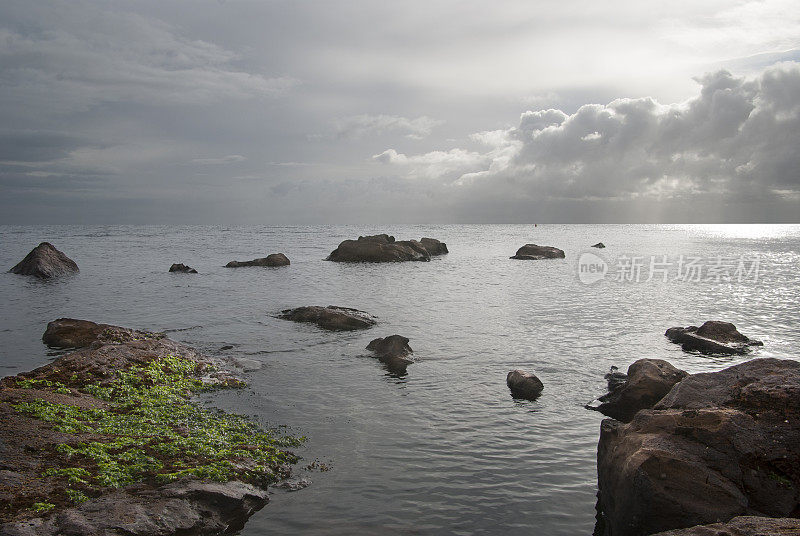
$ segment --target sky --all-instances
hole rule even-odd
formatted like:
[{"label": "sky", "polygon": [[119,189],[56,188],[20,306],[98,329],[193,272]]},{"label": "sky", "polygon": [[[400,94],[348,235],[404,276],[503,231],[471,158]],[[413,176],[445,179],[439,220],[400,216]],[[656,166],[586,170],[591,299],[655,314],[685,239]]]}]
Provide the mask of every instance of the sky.
[{"label": "sky", "polygon": [[697,223],[800,222],[800,8],[795,0],[644,2],[640,1],[412,0],[397,2],[322,0],[222,0],[56,1],[4,0],[0,5],[0,224],[184,224],[453,223]]}]

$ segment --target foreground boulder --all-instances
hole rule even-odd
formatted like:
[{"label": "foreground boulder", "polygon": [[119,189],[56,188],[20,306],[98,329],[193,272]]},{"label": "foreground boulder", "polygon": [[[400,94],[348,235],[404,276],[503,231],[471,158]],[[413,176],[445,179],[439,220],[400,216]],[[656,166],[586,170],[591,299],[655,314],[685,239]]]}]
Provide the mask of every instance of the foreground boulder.
[{"label": "foreground boulder", "polygon": [[[394,237],[386,234],[368,236],[361,236],[356,240],[345,240],[328,256],[326,260],[337,262],[376,262],[430,261],[431,253],[422,242],[413,240],[401,241],[396,241]],[[434,239],[426,239],[430,248],[441,254],[442,246],[446,254],[446,245]]]},{"label": "foreground boulder", "polygon": [[550,246],[541,246],[533,244],[526,244],[517,250],[516,254],[509,258],[513,259],[524,260],[535,260],[561,258],[566,258],[563,250]]},{"label": "foreground boulder", "polygon": [[525,372],[521,370],[513,370],[507,374],[507,383],[513,397],[531,400],[534,400],[540,396],[543,390],[543,384],[538,377],[531,373]]},{"label": "foreground boulder", "polygon": [[42,338],[43,342],[50,347],[59,348],[80,348],[88,346],[97,341],[112,343],[119,343],[137,340],[164,338],[164,334],[133,330],[107,324],[98,324],[90,321],[67,318],[62,318],[49,322]]},{"label": "foreground boulder", "polygon": [[224,266],[233,268],[240,267],[260,266],[267,267],[277,267],[290,265],[289,259],[282,253],[278,253],[274,254],[271,254],[263,258],[259,258],[249,261],[231,261]]},{"label": "foreground boulder", "polygon": [[[153,334],[74,319],[73,324],[85,326],[83,348],[29,372],[0,380],[0,443],[3,452],[0,479],[0,534],[26,536],[83,535],[87,536],[217,534],[241,528],[248,518],[268,502],[267,485],[288,476],[289,466],[299,459],[282,448],[298,444],[297,440],[269,435],[245,418],[212,411],[195,402],[193,397],[210,389],[242,386],[241,382],[184,345]],[[90,331],[98,335],[87,346]]]},{"label": "foreground boulder", "polygon": [[596,406],[587,406],[615,419],[625,422],[629,422],[637,412],[643,409],[651,408],[665,396],[674,385],[686,377],[689,373],[676,368],[666,361],[657,359],[639,359],[629,366],[627,376],[612,372],[605,376],[609,383],[609,393],[599,398],[600,405]]},{"label": "foreground boulder", "polygon": [[9,270],[9,272],[22,275],[31,275],[42,279],[46,279],[63,275],[79,272],[79,268],[75,262],[48,242],[42,242],[36,247],[19,263]]},{"label": "foreground boulder", "polygon": [[181,263],[176,263],[171,265],[169,272],[171,272],[197,274],[197,270],[190,267]]},{"label": "foreground boulder", "polygon": [[687,351],[695,350],[705,354],[744,354],[753,346],[763,346],[762,341],[753,340],[740,333],[732,323],[717,321],[708,321],[699,327],[694,326],[669,328],[664,335],[674,343],[681,344],[683,349]]},{"label": "foreground boulder", "polygon": [[689,375],[675,385],[653,408],[639,411],[628,425],[609,418],[603,421],[598,449],[599,520],[596,534],[610,536],[635,536],[711,523],[726,522],[737,516],[790,517],[800,514],[800,364],[793,360],[757,359],[716,372]]},{"label": "foreground boulder", "polygon": [[321,328],[333,331],[348,331],[371,328],[377,322],[365,312],[349,308],[333,306],[324,307],[318,306],[305,306],[292,309],[283,310],[279,316],[280,318],[297,322],[304,322],[315,323]]},{"label": "foreground boulder", "polygon": [[407,366],[414,361],[408,357],[413,351],[409,345],[409,339],[399,335],[392,335],[387,337],[374,339],[367,345],[366,349],[373,351],[380,361],[385,364],[390,371],[398,373],[405,373]]},{"label": "foreground boulder", "polygon": [[800,518],[775,518],[748,516],[741,516],[724,523],[717,523],[661,532],[652,536],[793,536],[800,535]]}]

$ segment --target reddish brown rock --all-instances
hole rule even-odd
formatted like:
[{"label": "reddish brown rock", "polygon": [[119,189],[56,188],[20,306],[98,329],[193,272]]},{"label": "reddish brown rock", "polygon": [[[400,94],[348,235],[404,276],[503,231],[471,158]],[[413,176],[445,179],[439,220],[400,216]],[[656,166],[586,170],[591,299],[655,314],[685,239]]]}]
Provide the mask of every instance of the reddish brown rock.
[{"label": "reddish brown rock", "polygon": [[275,253],[263,258],[259,258],[248,261],[231,261],[224,267],[229,267],[233,268],[242,267],[258,266],[263,267],[278,267],[291,265],[289,259],[282,253]]},{"label": "reddish brown rock", "polygon": [[373,351],[378,359],[386,365],[389,370],[393,372],[404,373],[408,365],[414,362],[408,357],[413,351],[409,345],[409,339],[399,335],[393,335],[383,338],[373,339],[365,349]]},{"label": "reddish brown rock", "polygon": [[775,518],[748,516],[736,517],[725,523],[717,523],[661,532],[652,536],[796,536],[800,535],[800,519],[794,518]]},{"label": "reddish brown rock", "polygon": [[513,370],[507,374],[507,384],[513,397],[531,400],[534,400],[540,396],[543,390],[543,384],[539,378],[534,374],[519,370]]}]

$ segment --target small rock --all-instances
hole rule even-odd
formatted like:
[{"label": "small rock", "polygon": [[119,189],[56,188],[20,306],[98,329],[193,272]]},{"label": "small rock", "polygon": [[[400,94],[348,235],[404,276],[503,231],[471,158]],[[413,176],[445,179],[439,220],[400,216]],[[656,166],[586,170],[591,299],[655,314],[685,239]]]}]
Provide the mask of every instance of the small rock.
[{"label": "small rock", "polygon": [[516,254],[509,258],[520,260],[535,260],[561,258],[565,258],[565,254],[563,250],[550,246],[540,246],[533,244],[526,244],[517,250]]},{"label": "small rock", "polygon": [[169,272],[187,273],[194,274],[199,273],[194,269],[188,266],[181,263],[176,263],[171,265]]},{"label": "small rock", "polygon": [[42,279],[46,279],[63,275],[79,272],[79,268],[75,262],[48,242],[42,242],[36,247],[20,262],[8,271],[9,272],[22,275],[31,275]]},{"label": "small rock", "polygon": [[224,267],[229,267],[233,268],[240,267],[258,266],[273,267],[287,266],[291,264],[289,260],[283,253],[278,253],[274,254],[271,254],[263,258],[259,258],[249,261],[231,261]]},{"label": "small rock", "polygon": [[507,384],[511,391],[513,398],[521,398],[530,400],[534,400],[540,396],[543,390],[543,384],[538,377],[531,373],[525,372],[521,370],[513,370],[507,374]]},{"label": "small rock", "polygon": [[430,256],[435,256],[449,253],[448,249],[446,244],[436,239],[424,237],[420,239],[420,242]]},{"label": "small rock", "polygon": [[274,487],[285,490],[289,492],[299,491],[307,487],[313,483],[309,478],[305,478],[295,481],[284,481],[274,486]]},{"label": "small rock", "polygon": [[413,359],[406,357],[414,351],[408,346],[409,339],[399,335],[393,335],[383,338],[374,339],[365,348],[374,352],[381,362],[385,364],[390,371],[403,373],[409,364],[413,363]]},{"label": "small rock", "polygon": [[591,246],[591,247],[601,249],[606,247],[602,242],[598,242],[597,244]]},{"label": "small rock", "polygon": [[695,350],[705,354],[720,354],[724,355],[741,354],[748,352],[751,346],[763,346],[761,341],[751,339],[740,333],[732,323],[717,321],[708,321],[699,327],[694,326],[669,328],[664,335],[671,341],[681,345],[685,351]]},{"label": "small rock", "polygon": [[315,323],[321,328],[333,331],[348,331],[371,328],[376,323],[375,319],[366,313],[356,309],[334,306],[323,307],[319,306],[305,306],[292,309],[287,309],[282,311],[278,318],[299,322]]}]

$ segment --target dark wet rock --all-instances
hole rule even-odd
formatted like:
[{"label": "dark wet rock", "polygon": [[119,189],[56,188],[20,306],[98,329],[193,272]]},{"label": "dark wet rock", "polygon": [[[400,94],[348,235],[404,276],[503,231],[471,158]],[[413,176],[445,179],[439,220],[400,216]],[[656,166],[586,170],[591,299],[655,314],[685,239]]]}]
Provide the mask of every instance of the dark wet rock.
[{"label": "dark wet rock", "polygon": [[436,239],[424,237],[420,239],[420,242],[430,256],[435,256],[449,253],[448,249],[446,244]]},{"label": "dark wet rock", "polygon": [[516,254],[509,258],[513,259],[524,260],[535,260],[561,258],[565,258],[564,250],[549,246],[541,246],[533,244],[526,244],[517,250]]},{"label": "dark wet rock", "polygon": [[[687,376],[687,372],[677,369],[666,361],[655,359],[640,359],[629,366],[627,375],[613,372],[606,375],[609,385],[609,393],[599,398],[599,406],[587,406],[615,419],[628,423],[638,411],[647,408],[651,408],[665,396],[673,386]],[[622,376],[626,376],[624,382]]]},{"label": "dark wet rock", "polygon": [[414,351],[410,348],[408,338],[398,335],[392,335],[387,337],[374,339],[367,345],[366,349],[373,351],[380,361],[384,363],[391,371],[398,372],[404,372],[409,364],[413,363],[413,360],[408,357]]},{"label": "dark wet rock", "polygon": [[711,523],[726,522],[737,516],[797,517],[800,512],[800,361],[771,359],[752,360],[717,372],[689,375],[675,385],[653,408],[639,411],[629,424],[606,418],[602,423],[598,452],[598,472],[600,521],[598,535],[635,536]]},{"label": "dark wet rock", "polygon": [[307,478],[303,478],[295,481],[284,481],[274,486],[274,487],[285,490],[289,492],[299,491],[307,487],[312,484],[311,480]]},{"label": "dark wet rock", "polygon": [[9,272],[22,275],[29,275],[44,279],[79,272],[79,268],[75,262],[48,242],[42,242],[36,247],[20,262],[8,271]]},{"label": "dark wet rock", "polygon": [[621,372],[620,373],[617,366],[613,366],[610,368],[610,372],[603,376],[605,380],[606,378],[608,392],[611,393],[615,391],[626,383],[628,378],[627,374]]},{"label": "dark wet rock", "polygon": [[601,249],[606,247],[602,242],[598,242],[598,243],[591,246],[591,247]]},{"label": "dark wet rock", "polygon": [[725,523],[717,523],[661,532],[652,536],[795,536],[800,535],[800,518],[776,518],[749,516],[736,517]]},{"label": "dark wet rock", "polygon": [[282,311],[278,318],[294,321],[314,323],[324,329],[335,331],[348,331],[371,328],[376,323],[375,319],[365,312],[349,308],[333,306],[324,307],[318,306],[305,306],[292,309],[287,309]]},{"label": "dark wet rock", "polygon": [[197,270],[190,267],[181,263],[176,263],[171,265],[169,272],[187,273],[194,274],[198,274]]},{"label": "dark wet rock", "polygon": [[540,396],[544,387],[539,378],[532,373],[525,372],[521,370],[513,370],[507,374],[507,383],[513,397],[531,400],[534,400]]},{"label": "dark wet rock", "polygon": [[176,534],[220,534],[230,528],[241,527],[249,516],[266,505],[269,500],[267,490],[237,481],[223,483],[183,480],[153,489],[143,486],[134,486],[112,492],[73,508],[65,509],[45,518],[34,518],[0,526],[0,534],[11,536],[60,536],[64,535],[99,536],[113,535],[140,536],[164,536]]},{"label": "dark wet rock", "polygon": [[49,322],[42,338],[43,342],[50,347],[59,348],[79,348],[86,347],[97,341],[112,343],[119,343],[145,339],[159,339],[165,336],[161,333],[154,333],[136,330],[105,324],[98,324],[90,321],[66,318],[62,318]]},{"label": "dark wet rock", "polygon": [[289,259],[282,253],[275,253],[263,258],[259,258],[249,261],[231,261],[224,266],[227,267],[234,268],[241,267],[259,266],[264,267],[277,267],[290,265]]},{"label": "dark wet rock", "polygon": [[683,349],[687,351],[695,350],[705,354],[722,354],[726,355],[747,353],[751,346],[763,346],[761,341],[751,339],[740,333],[732,323],[717,321],[708,321],[698,328],[694,326],[669,328],[664,335],[674,343],[681,344]]},{"label": "dark wet rock", "polygon": [[384,234],[368,236],[361,236],[356,240],[345,240],[328,256],[326,260],[337,262],[392,262],[415,261],[430,261],[431,255],[421,242],[413,240],[401,241],[396,241],[394,237]]}]

